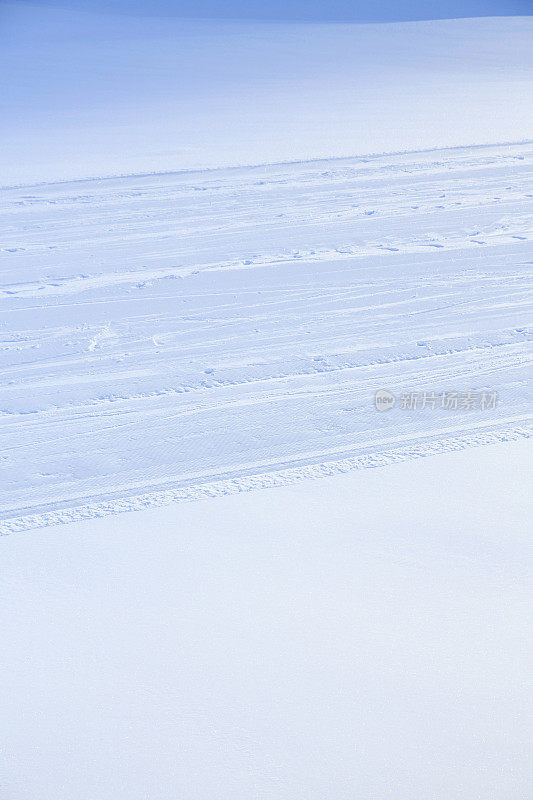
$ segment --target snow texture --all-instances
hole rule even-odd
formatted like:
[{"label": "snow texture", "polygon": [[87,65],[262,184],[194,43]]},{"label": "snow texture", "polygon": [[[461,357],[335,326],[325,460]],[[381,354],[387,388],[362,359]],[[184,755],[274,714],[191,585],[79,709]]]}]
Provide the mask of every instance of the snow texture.
[{"label": "snow texture", "polygon": [[533,127],[533,17],[502,17],[374,24],[217,21],[102,14],[16,3],[0,5],[0,114],[4,120],[0,156],[0,186],[87,177],[336,157],[531,139]]},{"label": "snow texture", "polygon": [[532,783],[531,734],[531,496],[532,440],[496,444],[234,496],[219,497],[3,537],[0,598],[4,612],[1,636],[1,734],[5,743],[0,796],[6,800],[177,800],[351,800],[355,797],[404,800],[504,800],[527,797]]},{"label": "snow texture", "polygon": [[[533,19],[526,16],[371,24],[191,20],[158,16],[171,0],[154,1],[151,18],[76,10],[71,7],[0,3],[0,112],[3,122],[0,174],[0,527],[0,542],[0,731],[5,757],[0,767],[0,800],[520,800],[532,796],[531,565],[533,214]],[[394,15],[401,2],[366,3],[370,13]],[[396,400],[392,408],[377,410],[375,393]],[[425,2],[416,0],[407,13],[416,16]]]},{"label": "snow texture", "polygon": [[[531,430],[532,180],[533,146],[521,144],[220,170],[43,185],[2,191],[4,285],[0,291],[3,381],[0,391],[0,512],[3,532],[167,501],[263,484],[312,469],[320,474],[500,439],[528,436]],[[402,409],[401,395],[409,392],[452,393],[499,394],[496,406]],[[381,388],[395,393],[397,405],[382,414],[374,408],[374,393]]]}]

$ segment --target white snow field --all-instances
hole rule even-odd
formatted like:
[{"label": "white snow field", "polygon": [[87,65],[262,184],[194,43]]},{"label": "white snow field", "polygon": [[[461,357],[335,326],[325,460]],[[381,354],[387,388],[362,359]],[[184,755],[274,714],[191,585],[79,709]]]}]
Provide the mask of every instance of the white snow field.
[{"label": "white snow field", "polygon": [[531,591],[532,443],[523,439],[275,488],[58,526],[2,537],[1,603],[4,610],[0,650],[3,751],[0,796],[8,800],[348,800],[367,797],[376,800],[521,800],[529,797],[533,780],[531,751],[532,701]]},{"label": "white snow field", "polygon": [[533,17],[509,17],[381,24],[313,24],[118,16],[0,1],[0,371],[0,535],[0,581],[1,800],[528,800],[533,785],[531,639],[533,192]]},{"label": "white snow field", "polygon": [[[525,143],[381,156],[40,185],[2,190],[2,285],[0,299],[3,381],[0,391],[0,510],[3,532],[160,503],[288,481],[497,440],[531,435],[531,368],[533,145]],[[374,393],[381,388],[395,393],[397,406],[385,413],[374,410]],[[442,397],[458,391],[458,408],[442,408]],[[403,408],[412,392],[418,393],[417,408]],[[437,397],[423,406],[423,393]]]},{"label": "white snow field", "polygon": [[[533,137],[533,16],[375,24],[363,24],[192,20],[92,13],[57,7],[35,7],[25,2],[0,2],[0,116],[2,120],[2,146],[0,150],[0,185],[147,172],[249,164],[524,140]],[[370,0],[378,8],[410,6],[412,0]],[[426,0],[428,8],[448,5],[446,0]]]}]

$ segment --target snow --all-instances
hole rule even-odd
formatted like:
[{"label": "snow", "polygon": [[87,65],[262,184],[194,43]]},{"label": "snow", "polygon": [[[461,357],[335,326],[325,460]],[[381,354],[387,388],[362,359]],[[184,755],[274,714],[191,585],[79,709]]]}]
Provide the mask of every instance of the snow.
[{"label": "snow", "polygon": [[[47,3],[0,3],[0,111],[3,120],[0,177],[0,535],[0,643],[0,731],[6,756],[0,770],[0,800],[505,800],[527,797],[531,784],[531,568],[533,200],[533,18],[524,16],[354,24],[163,18],[167,0],[154,2],[154,16],[102,13],[106,3],[79,1],[93,12]],[[368,14],[395,15],[402,4],[388,1],[368,6]],[[404,13],[415,17],[424,4],[417,1]]]},{"label": "snow", "polygon": [[4,125],[0,164],[0,185],[111,175],[346,156],[531,139],[532,126],[532,17],[501,17],[373,24],[186,20],[91,13],[62,8],[36,7],[21,2],[0,6],[0,74],[3,80],[0,109]]},{"label": "snow", "polygon": [[[467,148],[389,156],[57,184],[3,191],[3,286],[0,292],[4,382],[0,389],[0,525],[6,531],[196,497],[295,480],[300,475],[337,472],[487,442],[531,435],[532,184],[533,146],[515,145]],[[441,400],[418,409],[402,409],[402,394],[455,392],[478,400],[443,409]],[[374,393],[382,388],[396,394],[396,407],[384,413],[375,410]],[[483,395],[498,394],[497,403],[481,403]]]},{"label": "snow", "polygon": [[481,447],[279,487],[42,529],[2,538],[2,737],[6,743],[0,796],[10,800],[143,800],[154,797],[160,800],[352,800],[355,796],[404,800],[503,800],[527,796],[531,785],[530,550],[532,440]]}]

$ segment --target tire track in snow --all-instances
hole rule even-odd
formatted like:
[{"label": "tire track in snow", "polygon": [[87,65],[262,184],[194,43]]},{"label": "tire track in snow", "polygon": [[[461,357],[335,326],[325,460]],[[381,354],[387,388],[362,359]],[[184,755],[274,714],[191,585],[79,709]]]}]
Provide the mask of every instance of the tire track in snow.
[{"label": "tire track in snow", "polygon": [[[506,435],[525,435],[532,406],[530,393],[533,278],[533,145],[512,145],[175,175],[145,176],[0,190],[5,237],[0,244],[5,279],[0,291],[0,363],[4,377],[0,390],[0,518],[32,517],[31,508],[48,506],[44,520],[69,519],[68,506],[105,494],[101,509],[120,510],[142,501],[120,497],[127,485],[150,502],[142,488],[194,480],[171,497],[184,500],[206,491],[218,475],[233,475],[229,488],[256,464],[305,472],[308,453],[347,453],[351,469],[379,462],[396,443],[404,458],[431,452],[450,437],[451,422],[468,447]],[[372,393],[383,386],[399,394],[411,390],[498,390],[500,406],[490,413],[377,414],[372,407]],[[248,474],[241,486],[256,485]]]}]

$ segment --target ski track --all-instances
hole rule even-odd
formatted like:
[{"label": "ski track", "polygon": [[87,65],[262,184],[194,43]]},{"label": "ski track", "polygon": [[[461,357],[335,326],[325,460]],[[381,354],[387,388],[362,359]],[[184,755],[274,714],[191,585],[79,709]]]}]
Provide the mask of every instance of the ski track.
[{"label": "ski track", "polygon": [[[371,157],[61,183],[0,190],[1,241],[0,334],[0,533],[169,502],[236,491],[464,447],[531,435],[531,407],[528,385],[532,359],[533,239],[533,143]],[[380,387],[394,391],[498,391],[500,401],[495,409],[374,411],[373,394]]]}]

